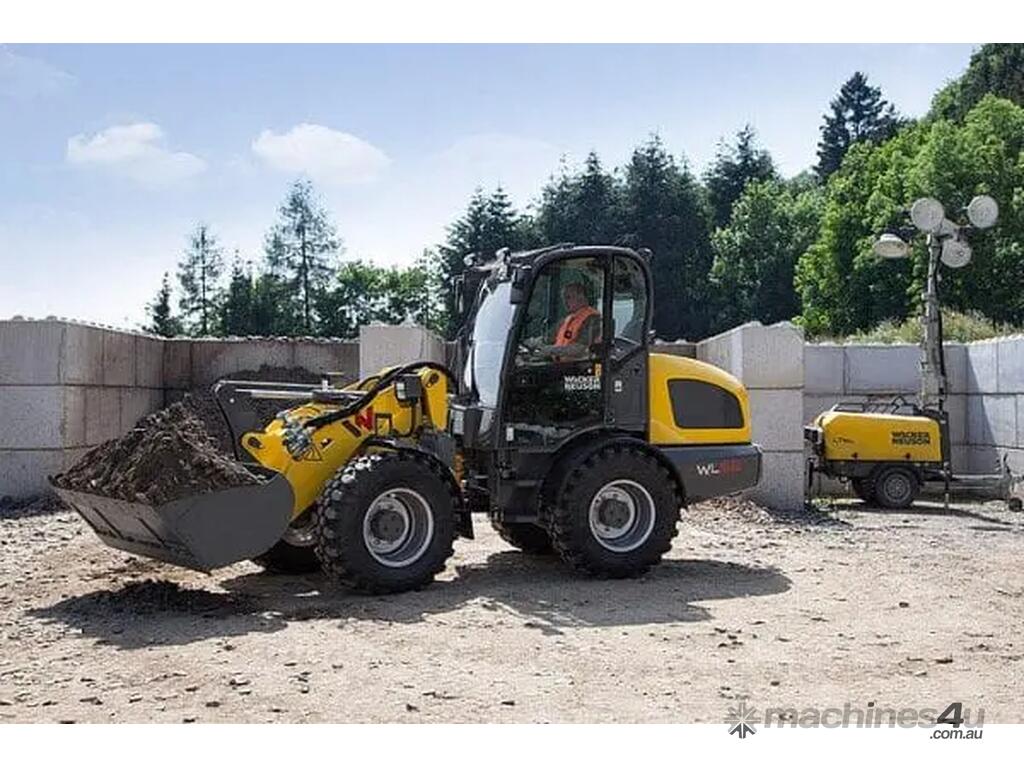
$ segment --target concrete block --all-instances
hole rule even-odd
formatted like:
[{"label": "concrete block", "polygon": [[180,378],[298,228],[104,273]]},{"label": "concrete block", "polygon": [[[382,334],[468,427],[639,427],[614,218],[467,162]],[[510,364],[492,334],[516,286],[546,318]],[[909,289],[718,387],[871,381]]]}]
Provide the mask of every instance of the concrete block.
[{"label": "concrete block", "polygon": [[135,380],[136,336],[132,334],[114,331],[103,331],[103,384],[107,386],[134,386]]},{"label": "concrete block", "polygon": [[946,400],[946,410],[949,416],[950,443],[954,445],[967,444],[967,395],[949,395]]},{"label": "concrete block", "polygon": [[359,343],[354,341],[316,341],[300,339],[293,342],[293,364],[317,374],[336,371],[346,373],[354,380],[359,376]]},{"label": "concrete block", "polygon": [[971,473],[971,447],[967,445],[958,445],[954,444],[951,448],[952,467],[954,474],[967,474]]},{"label": "concrete block", "polygon": [[1017,436],[1015,444],[1017,448],[1024,448],[1024,394],[1016,396],[1017,430]]},{"label": "concrete block", "polygon": [[660,340],[655,340],[652,351],[657,353],[668,354],[685,357],[693,358],[697,358],[697,344],[693,342],[681,341],[668,342]]},{"label": "concrete block", "polygon": [[699,342],[697,346],[697,358],[740,377],[742,373],[742,339],[740,331],[744,326],[730,330]]},{"label": "concrete block", "polygon": [[749,390],[753,440],[767,450],[791,450],[798,451],[803,449],[803,395],[800,389],[781,390],[755,390]]},{"label": "concrete block", "polygon": [[805,394],[803,397],[803,416],[802,421],[804,425],[811,424],[818,415],[830,409],[838,402],[842,399],[847,399],[840,395]]},{"label": "concrete block", "polygon": [[164,367],[163,340],[138,335],[135,342],[135,371],[134,384],[139,387],[160,388],[164,386],[163,365]]},{"label": "concrete block", "polygon": [[968,395],[966,408],[967,416],[967,443],[976,446],[996,445],[1000,446],[1015,447],[1017,440],[1017,405],[1015,395]]},{"label": "concrete block", "polygon": [[882,394],[917,393],[920,383],[920,349],[911,345],[848,345],[844,347],[845,361],[845,392],[853,394]]},{"label": "concrete block", "polygon": [[86,418],[87,414],[86,399],[86,388],[77,386],[62,386],[63,393],[62,444],[65,448],[86,445]]},{"label": "concrete block", "polygon": [[763,455],[762,476],[760,483],[745,495],[758,503],[775,509],[790,510],[803,508],[805,471],[803,450],[795,452],[767,452]]},{"label": "concrete block", "polygon": [[93,327],[70,323],[65,326],[64,342],[62,357],[62,382],[68,384],[97,385],[103,383],[103,341],[104,331]]},{"label": "concrete block", "polygon": [[163,386],[170,388],[179,388],[187,391],[191,386],[191,357],[192,341],[185,339],[168,339],[163,342],[163,375],[162,380]]},{"label": "concrete block", "polygon": [[124,434],[131,430],[139,419],[163,407],[163,394],[161,390],[153,389],[134,388],[121,390],[120,413],[120,433]]},{"label": "concrete block", "polygon": [[63,419],[63,394],[61,386],[25,386],[12,385],[0,387],[0,412],[3,416],[3,423],[0,427],[0,448],[17,449],[59,449],[64,445],[61,427]]},{"label": "concrete block", "polygon": [[966,345],[967,353],[967,393],[972,394],[998,393],[998,343],[993,341],[973,342]]},{"label": "concrete block", "polygon": [[50,321],[8,321],[0,321],[0,384],[57,384],[60,380],[60,361],[64,324]]},{"label": "concrete block", "polygon": [[47,493],[51,490],[47,479],[50,475],[58,473],[63,470],[64,449],[49,449],[47,450],[0,450],[0,497],[7,496],[18,498],[33,496]]},{"label": "concrete block", "polygon": [[443,340],[433,332],[415,325],[408,324],[399,326],[385,325],[368,325],[360,328],[359,347],[359,365],[360,377],[364,377],[376,372],[385,367],[419,361],[431,361],[443,363],[445,359],[445,352]]},{"label": "concrete block", "polygon": [[192,386],[211,384],[222,378],[228,378],[243,372],[254,372],[265,366],[289,368],[293,365],[292,345],[290,341],[270,339],[219,340],[200,339],[192,341],[191,356],[191,378]]},{"label": "concrete block", "polygon": [[804,352],[804,386],[805,392],[813,394],[831,394],[837,396],[843,392],[844,382],[844,366],[845,358],[843,346],[831,344],[806,344]]},{"label": "concrete block", "polygon": [[[966,447],[969,454],[969,462],[970,472],[976,474],[995,474],[1001,465],[1002,458],[1005,454],[1010,461],[1012,470],[1014,463],[1019,460],[1016,456],[1012,457],[1007,449],[992,445],[986,446],[978,446],[972,445]],[[1022,471],[1018,466],[1017,472]]]},{"label": "concrete block", "polygon": [[944,347],[944,352],[947,380],[947,391],[951,394],[968,394],[967,357],[967,347],[960,343],[946,343]]},{"label": "concrete block", "polygon": [[121,434],[120,415],[120,392],[118,388],[108,387],[87,387],[85,396],[86,408],[86,443],[91,446],[117,437]]},{"label": "concrete block", "polygon": [[804,357],[805,344],[802,330],[790,323],[784,322],[765,327],[759,323],[747,324],[738,329],[741,338],[742,360],[739,376],[748,388],[780,389],[803,388],[805,380]]},{"label": "concrete block", "polygon": [[1024,393],[1024,337],[1003,338],[996,342],[998,363],[998,392],[1003,393]]}]

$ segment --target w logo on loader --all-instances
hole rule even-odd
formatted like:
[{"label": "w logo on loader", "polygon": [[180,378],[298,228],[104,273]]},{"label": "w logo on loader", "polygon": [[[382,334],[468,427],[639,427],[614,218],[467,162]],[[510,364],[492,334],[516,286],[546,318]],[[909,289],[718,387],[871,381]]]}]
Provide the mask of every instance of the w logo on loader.
[{"label": "w logo on loader", "polygon": [[361,412],[356,414],[351,420],[346,419],[342,423],[345,428],[355,437],[360,437],[363,431],[369,431],[371,432],[375,430],[375,418],[373,406],[370,406]]}]

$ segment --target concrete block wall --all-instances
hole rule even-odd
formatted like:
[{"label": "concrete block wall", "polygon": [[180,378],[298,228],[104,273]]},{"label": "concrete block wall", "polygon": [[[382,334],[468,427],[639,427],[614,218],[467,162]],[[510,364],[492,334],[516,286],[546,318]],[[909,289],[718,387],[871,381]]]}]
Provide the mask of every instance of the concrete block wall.
[{"label": "concrete block wall", "polygon": [[360,327],[360,333],[358,347],[359,363],[358,367],[360,378],[364,378],[386,367],[417,361],[429,361],[445,364],[447,357],[447,350],[444,340],[438,335],[427,329],[412,325],[390,325],[374,324]]},{"label": "concrete block wall", "polygon": [[8,320],[0,322],[0,410],[5,426],[0,431],[0,496],[22,497],[47,492],[46,478],[71,466],[90,448],[129,429],[140,417],[164,405],[162,339],[100,327],[57,321]]},{"label": "concrete block wall", "polygon": [[804,458],[802,437],[804,384],[804,337],[801,329],[789,323],[765,326],[754,321],[698,343],[696,357],[730,372],[742,381],[749,391],[752,416],[753,438],[764,450],[762,480],[749,496],[756,501],[780,509],[796,509],[803,506]]},{"label": "concrete block wall", "polygon": [[343,379],[356,379],[359,366],[359,342],[347,340],[302,338],[166,339],[139,333],[59,320],[18,320],[0,321],[0,411],[6,426],[0,430],[0,497],[25,497],[48,493],[47,477],[70,467],[91,447],[124,434],[143,416],[159,409],[186,390],[209,384],[223,376],[246,370],[258,370],[263,366],[306,369],[314,373],[341,372]]},{"label": "concrete block wall", "polygon": [[1017,336],[966,344],[966,364],[969,389],[966,399],[966,443],[970,471],[980,473],[992,473],[1004,455],[1008,458],[1011,469],[1017,473],[1024,473],[1024,337]]}]

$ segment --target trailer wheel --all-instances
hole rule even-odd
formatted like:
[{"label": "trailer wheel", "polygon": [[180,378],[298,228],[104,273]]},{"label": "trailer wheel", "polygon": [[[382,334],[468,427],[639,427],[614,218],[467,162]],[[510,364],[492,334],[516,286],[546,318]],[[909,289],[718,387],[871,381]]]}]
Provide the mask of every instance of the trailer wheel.
[{"label": "trailer wheel", "polygon": [[851,480],[851,485],[854,492],[860,499],[866,503],[871,504],[877,503],[874,482],[870,476],[862,478],[855,478]]},{"label": "trailer wheel", "polygon": [[569,468],[549,514],[549,530],[554,548],[566,563],[593,576],[616,578],[638,576],[661,560],[662,555],[670,549],[682,505],[674,478],[655,458],[636,447],[612,444],[596,451]]},{"label": "trailer wheel", "polygon": [[409,451],[385,451],[355,458],[339,470],[322,492],[316,514],[317,535],[316,554],[324,569],[329,575],[358,591],[377,594],[418,589],[430,583],[452,554],[455,535],[455,500],[450,485],[437,466],[427,458]]},{"label": "trailer wheel", "polygon": [[492,527],[504,541],[525,553],[541,555],[551,553],[553,549],[550,536],[545,529],[532,523],[518,523],[500,522],[491,520]]},{"label": "trailer wheel", "polygon": [[314,548],[316,540],[316,528],[312,509],[306,511],[293,521],[280,540],[266,552],[254,558],[253,562],[271,573],[284,574],[300,574],[317,572],[321,569],[320,562],[317,558]]},{"label": "trailer wheel", "polygon": [[892,466],[880,470],[875,477],[873,483],[876,500],[880,506],[895,509],[900,509],[910,507],[915,499],[919,489],[919,482],[914,472],[904,467]]}]

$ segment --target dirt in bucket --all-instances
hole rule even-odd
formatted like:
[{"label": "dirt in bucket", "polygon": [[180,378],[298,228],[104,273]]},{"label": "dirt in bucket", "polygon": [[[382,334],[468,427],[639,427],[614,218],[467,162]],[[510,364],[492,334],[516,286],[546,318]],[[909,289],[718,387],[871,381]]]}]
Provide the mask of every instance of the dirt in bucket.
[{"label": "dirt in bucket", "polygon": [[52,479],[57,487],[150,504],[161,504],[193,494],[262,483],[262,478],[223,453],[207,429],[193,399],[187,395],[184,399],[141,419],[127,435],[95,447],[66,472]]}]

